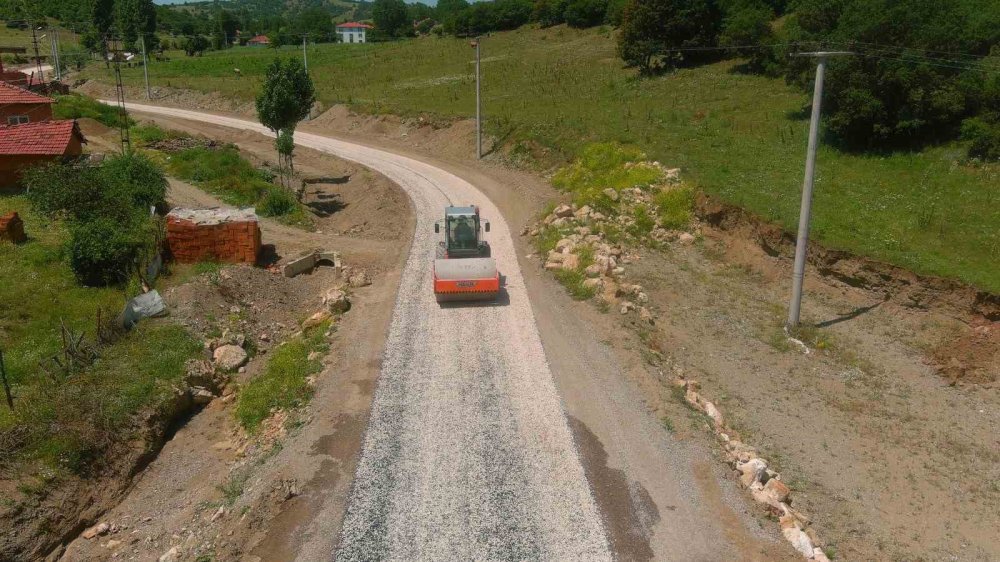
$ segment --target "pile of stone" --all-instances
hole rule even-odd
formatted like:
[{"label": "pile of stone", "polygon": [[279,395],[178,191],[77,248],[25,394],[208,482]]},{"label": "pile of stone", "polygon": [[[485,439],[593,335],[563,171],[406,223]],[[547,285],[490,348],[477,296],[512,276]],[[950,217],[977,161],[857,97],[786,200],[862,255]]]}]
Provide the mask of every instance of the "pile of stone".
[{"label": "pile of stone", "polygon": [[759,455],[756,449],[740,441],[739,436],[726,425],[723,415],[715,405],[700,394],[698,381],[685,379],[681,374],[673,383],[684,391],[685,401],[693,408],[705,414],[711,421],[715,433],[725,447],[726,457],[742,487],[748,490],[753,499],[764,506],[779,519],[782,533],[792,546],[808,560],[819,562],[830,562],[821,547],[821,541],[811,526],[811,518],[792,507],[792,492],[781,478],[781,474],[769,468],[769,463]]},{"label": "pile of stone", "polygon": [[181,263],[192,263],[207,261],[254,264],[261,249],[261,232],[257,215],[253,209],[238,209],[174,209],[167,216],[167,241],[170,252],[174,259]]}]

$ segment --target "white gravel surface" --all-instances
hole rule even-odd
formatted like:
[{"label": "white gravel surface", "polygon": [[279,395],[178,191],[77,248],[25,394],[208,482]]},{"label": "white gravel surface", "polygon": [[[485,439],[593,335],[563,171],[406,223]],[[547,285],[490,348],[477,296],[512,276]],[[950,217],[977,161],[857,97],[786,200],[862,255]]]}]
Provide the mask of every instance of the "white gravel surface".
[{"label": "white gravel surface", "polygon": [[[378,171],[400,185],[412,198],[417,218],[417,230],[401,282],[372,411],[336,558],[340,560],[396,559],[401,560],[510,560],[514,559],[611,560],[608,543],[555,388],[517,262],[510,230],[495,206],[471,184],[439,168],[389,152],[298,131],[297,144],[351,160]],[[433,226],[447,204],[478,205],[493,227],[489,239],[506,287],[502,300],[495,306],[438,305],[433,297],[431,274],[436,242]],[[270,134],[263,126],[250,121],[172,108],[129,104],[128,109]]]}]

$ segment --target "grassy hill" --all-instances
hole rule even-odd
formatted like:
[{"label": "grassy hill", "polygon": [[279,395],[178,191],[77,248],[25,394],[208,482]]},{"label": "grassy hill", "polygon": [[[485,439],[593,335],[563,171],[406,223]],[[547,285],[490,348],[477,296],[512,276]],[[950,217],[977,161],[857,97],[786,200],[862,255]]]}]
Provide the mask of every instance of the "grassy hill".
[{"label": "grassy hill", "polygon": [[[805,95],[781,81],[734,72],[735,62],[722,63],[647,80],[638,79],[617,59],[612,32],[604,29],[579,31],[561,27],[546,30],[526,29],[493,35],[484,42],[484,102],[490,132],[526,147],[542,146],[558,159],[574,155],[588,142],[607,140],[635,143],[664,164],[678,167],[705,192],[721,196],[794,230],[797,221],[808,125]],[[920,273],[954,277],[993,292],[1000,292],[1000,166],[972,167],[961,164],[962,146],[947,145],[916,153],[854,155],[823,147],[819,155],[813,234],[823,244],[895,263]],[[456,118],[474,115],[472,50],[465,39],[423,39],[385,44],[317,46],[310,51],[309,66],[323,103],[348,103],[364,111],[408,114],[427,112]],[[252,98],[275,50],[243,48],[157,64],[149,68],[152,83]],[[122,72],[136,86],[142,82],[141,68]],[[108,80],[107,70],[93,66],[90,76]],[[302,56],[295,47],[277,52],[286,56]],[[234,77],[234,67],[241,68],[242,79]]]}]

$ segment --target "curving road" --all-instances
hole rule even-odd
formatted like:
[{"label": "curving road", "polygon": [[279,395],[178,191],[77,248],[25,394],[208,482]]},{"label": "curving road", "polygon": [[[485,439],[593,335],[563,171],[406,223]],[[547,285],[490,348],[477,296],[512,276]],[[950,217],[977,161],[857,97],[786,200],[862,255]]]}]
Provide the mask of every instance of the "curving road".
[{"label": "curving road", "polygon": [[[394,153],[298,131],[295,143],[359,163],[383,174],[401,186],[412,200],[418,226],[402,277],[360,461],[335,558],[343,561],[381,559],[412,560],[612,559],[605,533],[555,388],[520,271],[510,230],[494,204],[470,183],[437,167]],[[506,281],[506,296],[499,305],[482,307],[440,307],[432,296],[431,268],[436,242],[433,225],[448,204],[476,204],[491,223],[493,254]],[[256,122],[172,108],[128,103],[128,110],[204,122],[271,135]]]}]

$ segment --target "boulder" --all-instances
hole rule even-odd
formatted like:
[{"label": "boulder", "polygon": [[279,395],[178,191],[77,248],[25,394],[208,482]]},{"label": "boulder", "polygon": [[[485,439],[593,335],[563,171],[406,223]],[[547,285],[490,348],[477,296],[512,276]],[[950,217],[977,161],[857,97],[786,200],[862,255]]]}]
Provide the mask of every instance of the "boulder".
[{"label": "boulder", "polygon": [[192,400],[197,405],[206,405],[214,400],[215,396],[212,392],[205,388],[195,387],[191,389]]},{"label": "boulder", "polygon": [[565,259],[566,255],[561,252],[555,251],[557,250],[553,250],[548,253],[547,260],[548,262],[561,263]]},{"label": "boulder", "polygon": [[583,281],[583,288],[592,289],[598,291],[602,288],[603,280],[599,278],[590,278]]},{"label": "boulder", "polygon": [[339,288],[335,288],[328,291],[324,297],[323,302],[332,314],[341,314],[347,312],[350,308],[350,302],[346,292]]},{"label": "boulder", "polygon": [[579,268],[580,263],[580,259],[578,255],[574,254],[569,254],[565,256],[562,262],[562,269],[569,270],[575,270]]},{"label": "boulder", "polygon": [[798,520],[794,516],[786,515],[779,519],[783,536],[788,540],[794,548],[804,556],[808,558],[813,558],[815,548],[812,542],[802,528]]},{"label": "boulder", "polygon": [[216,349],[213,355],[213,359],[217,367],[224,371],[230,372],[236,370],[247,362],[248,356],[245,350],[241,347],[234,345],[225,345]]},{"label": "boulder", "polygon": [[761,459],[755,458],[737,465],[737,469],[740,473],[740,482],[744,487],[749,488],[754,484],[760,482],[764,475],[767,467],[766,463]]},{"label": "boulder", "polygon": [[574,214],[575,217],[581,219],[585,219],[591,214],[592,210],[591,206],[585,205],[576,211]]},{"label": "boulder", "polygon": [[566,253],[567,249],[572,249],[575,245],[574,241],[567,238],[559,240],[556,244],[555,249],[556,252]]},{"label": "boulder", "polygon": [[587,277],[592,279],[600,277],[603,272],[601,266],[598,264],[594,263],[585,268],[584,272]]},{"label": "boulder", "polygon": [[626,315],[636,309],[635,305],[631,302],[627,301],[623,301],[620,308],[620,314]]},{"label": "boulder", "polygon": [[571,206],[565,204],[561,204],[555,208],[552,214],[558,218],[567,218],[573,216],[573,210]]},{"label": "boulder", "polygon": [[764,486],[763,490],[768,500],[766,503],[776,506],[781,503],[787,502],[792,491],[780,480],[776,478],[770,478]]},{"label": "boulder", "polygon": [[174,546],[158,558],[158,562],[179,562],[181,559],[181,553],[178,547]]},{"label": "boulder", "polygon": [[94,538],[108,533],[110,529],[110,525],[105,522],[101,522],[89,528],[82,533],[82,538],[89,540]]},{"label": "boulder", "polygon": [[713,403],[706,401],[703,406],[706,414],[712,419],[716,426],[716,427],[721,428],[723,425],[723,418],[721,412],[715,407]]},{"label": "boulder", "polygon": [[650,324],[654,324],[654,319],[652,314],[649,309],[643,306],[639,308],[639,316],[641,320]]},{"label": "boulder", "polygon": [[619,194],[615,189],[611,188],[607,188],[603,190],[603,194],[609,199],[614,202],[617,202],[619,199]]},{"label": "boulder", "polygon": [[549,261],[544,265],[544,269],[550,271],[555,271],[563,269],[562,262]]},{"label": "boulder", "polygon": [[331,318],[330,312],[323,310],[318,312],[317,312],[311,316],[302,323],[302,329],[305,330],[318,326]]},{"label": "boulder", "polygon": [[682,232],[678,237],[679,242],[685,245],[690,245],[695,241],[695,237],[691,234],[686,232]]}]

